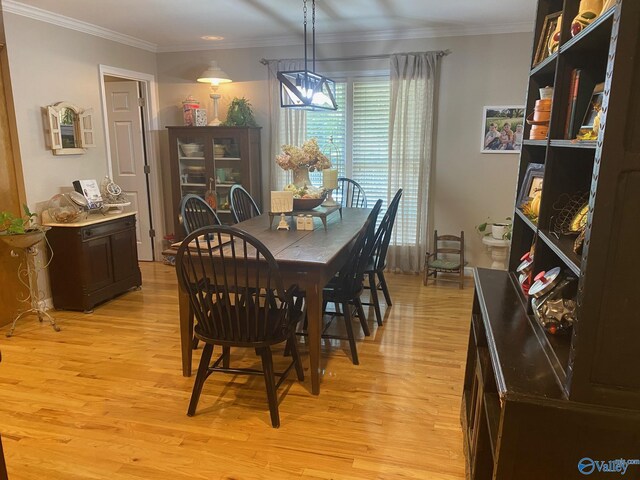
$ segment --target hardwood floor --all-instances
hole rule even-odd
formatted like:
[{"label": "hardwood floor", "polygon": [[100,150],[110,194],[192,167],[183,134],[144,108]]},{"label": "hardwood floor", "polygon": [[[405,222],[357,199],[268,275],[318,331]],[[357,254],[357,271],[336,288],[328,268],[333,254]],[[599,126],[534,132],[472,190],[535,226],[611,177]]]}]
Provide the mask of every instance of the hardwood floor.
[{"label": "hardwood floor", "polygon": [[[360,366],[352,365],[347,341],[323,346],[323,371],[321,396],[311,396],[309,375],[302,384],[292,374],[279,390],[281,427],[272,429],[262,377],[213,375],[206,381],[195,417],[185,416],[194,379],[181,376],[175,269],[158,263],[142,263],[143,287],[97,307],[94,313],[54,312],[62,331],[58,333],[32,316],[19,321],[13,338],[5,338],[7,326],[0,329],[0,427],[10,480],[137,479],[389,479],[402,478],[456,480],[465,478],[459,411],[473,290],[469,283],[462,292],[454,285],[423,286],[420,276],[388,275],[394,306],[385,312],[385,327],[376,327],[372,308],[368,318],[373,335],[359,341]],[[232,351],[232,363],[260,364],[254,352]],[[280,355],[275,355],[276,368],[288,362]],[[308,375],[306,348],[302,344],[303,364]],[[194,354],[194,367],[199,359],[200,348]]]}]

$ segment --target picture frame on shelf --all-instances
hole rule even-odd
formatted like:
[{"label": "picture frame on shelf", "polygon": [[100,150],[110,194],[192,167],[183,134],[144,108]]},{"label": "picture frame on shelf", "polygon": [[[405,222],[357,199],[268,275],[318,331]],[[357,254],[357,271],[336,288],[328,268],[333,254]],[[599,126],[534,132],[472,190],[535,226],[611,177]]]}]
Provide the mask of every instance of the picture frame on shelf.
[{"label": "picture frame on shelf", "polygon": [[579,131],[577,138],[581,140],[596,140],[600,125],[600,113],[604,97],[604,81],[603,83],[599,83],[595,86],[586,112]]},{"label": "picture frame on shelf", "polygon": [[519,153],[522,147],[524,126],[525,110],[524,106],[485,106],[483,110],[483,127],[481,143],[481,153]]},{"label": "picture frame on shelf", "polygon": [[531,163],[529,164],[525,173],[521,187],[519,191],[517,202],[517,206],[520,207],[533,198],[536,191],[541,190],[543,185],[544,170],[545,166],[544,164]]},{"label": "picture frame on shelf", "polygon": [[562,12],[558,11],[547,15],[544,20],[535,53],[532,66],[534,67],[540,63],[550,55],[548,47],[549,41],[557,27]]}]

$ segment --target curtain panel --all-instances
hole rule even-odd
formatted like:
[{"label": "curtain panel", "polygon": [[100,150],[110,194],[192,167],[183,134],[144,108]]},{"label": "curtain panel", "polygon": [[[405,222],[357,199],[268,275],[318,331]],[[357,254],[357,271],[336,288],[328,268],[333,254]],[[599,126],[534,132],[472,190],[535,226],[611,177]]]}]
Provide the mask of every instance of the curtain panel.
[{"label": "curtain panel", "polygon": [[271,60],[267,63],[269,92],[270,130],[269,134],[270,170],[269,184],[272,191],[281,190],[291,181],[291,174],[281,169],[275,162],[275,156],[281,153],[282,144],[288,144],[301,146],[305,140],[306,134],[306,112],[303,110],[280,107],[280,83],[277,77],[278,71],[291,71],[304,69],[304,60],[284,60]]},{"label": "curtain panel", "polygon": [[387,258],[388,268],[392,271],[417,273],[421,270],[425,253],[427,249],[427,240],[431,227],[430,184],[432,159],[434,149],[435,109],[441,56],[440,52],[423,52],[425,53],[395,54],[390,58],[391,91],[389,137],[389,199],[393,196],[399,187],[404,189],[402,200],[398,210],[395,226]]}]

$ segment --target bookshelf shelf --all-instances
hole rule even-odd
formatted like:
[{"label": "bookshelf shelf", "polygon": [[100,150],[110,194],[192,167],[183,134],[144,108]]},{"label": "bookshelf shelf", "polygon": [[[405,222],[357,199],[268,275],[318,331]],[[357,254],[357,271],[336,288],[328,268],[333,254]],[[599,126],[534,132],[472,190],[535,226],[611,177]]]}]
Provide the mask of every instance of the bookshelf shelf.
[{"label": "bookshelf shelf", "polygon": [[597,146],[597,141],[587,141],[565,140],[556,140],[554,139],[550,141],[550,146],[552,147],[584,149],[588,149],[595,150]]}]

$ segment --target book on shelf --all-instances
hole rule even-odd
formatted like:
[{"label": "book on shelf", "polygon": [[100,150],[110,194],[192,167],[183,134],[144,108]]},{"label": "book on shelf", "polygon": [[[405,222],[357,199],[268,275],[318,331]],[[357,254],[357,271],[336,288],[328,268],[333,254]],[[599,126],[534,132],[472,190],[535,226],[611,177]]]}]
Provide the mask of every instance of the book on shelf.
[{"label": "book on shelf", "polygon": [[577,87],[579,83],[580,74],[580,70],[574,68],[571,73],[570,81],[568,90],[569,94],[567,107],[567,111],[565,123],[564,136],[565,139],[571,139],[570,135],[572,118],[573,117],[576,103],[577,93]]},{"label": "book on shelf", "polygon": [[596,83],[588,70],[584,69],[575,69],[572,71],[567,108],[567,117],[565,125],[565,133],[564,138],[570,140],[575,139],[577,135],[590,102],[594,87]]}]

